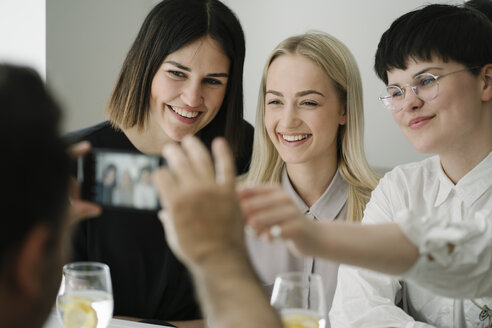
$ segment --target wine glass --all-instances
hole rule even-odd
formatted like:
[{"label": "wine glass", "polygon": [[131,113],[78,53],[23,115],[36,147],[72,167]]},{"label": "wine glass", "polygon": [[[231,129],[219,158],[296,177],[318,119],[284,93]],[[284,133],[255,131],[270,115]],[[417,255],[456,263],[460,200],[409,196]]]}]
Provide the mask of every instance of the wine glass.
[{"label": "wine glass", "polygon": [[63,274],[61,286],[57,298],[57,312],[64,328],[103,328],[107,327],[112,317],[113,309],[113,299],[111,281],[109,268],[106,264],[95,262],[77,262],[68,264],[63,267]]},{"label": "wine glass", "polygon": [[284,327],[289,328],[324,328],[326,324],[326,307],[323,284],[321,278],[318,274],[298,272],[290,272],[277,275],[275,281],[271,298],[271,305],[279,311]]}]

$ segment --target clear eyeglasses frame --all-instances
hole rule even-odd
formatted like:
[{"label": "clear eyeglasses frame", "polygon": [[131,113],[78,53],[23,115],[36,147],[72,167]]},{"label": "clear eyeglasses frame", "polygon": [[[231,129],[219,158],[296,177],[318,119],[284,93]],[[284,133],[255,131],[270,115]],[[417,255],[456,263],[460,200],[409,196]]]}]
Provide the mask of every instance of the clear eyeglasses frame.
[{"label": "clear eyeglasses frame", "polygon": [[416,76],[411,83],[400,86],[392,85],[385,87],[379,98],[385,107],[393,112],[398,112],[402,110],[404,106],[404,101],[407,87],[411,87],[410,88],[417,98],[423,101],[429,101],[435,99],[439,92],[439,80],[444,77],[453,74],[464,71],[468,71],[480,68],[480,66],[474,66],[476,67],[465,68],[436,76],[430,73],[423,73]]}]

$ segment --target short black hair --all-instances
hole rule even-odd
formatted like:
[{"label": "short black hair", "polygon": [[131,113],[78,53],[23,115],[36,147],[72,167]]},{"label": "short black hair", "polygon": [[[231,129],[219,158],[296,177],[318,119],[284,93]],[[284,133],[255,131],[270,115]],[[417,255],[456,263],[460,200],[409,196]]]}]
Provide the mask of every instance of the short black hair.
[{"label": "short black hair", "polygon": [[245,55],[245,40],[243,31],[238,19],[232,11],[219,0],[164,0],[156,5],[146,17],[134,42],[129,51],[121,69],[120,74],[109,101],[106,111],[111,122],[118,128],[127,128],[135,126],[143,129],[148,117],[152,80],[164,60],[168,55],[205,36],[209,36],[218,42],[230,61],[230,66],[226,92],[222,105],[215,118],[199,132],[202,140],[209,146],[215,136],[223,136],[228,140],[235,155],[242,154],[245,150],[239,146],[244,144],[243,121],[243,70]]},{"label": "short black hair", "polygon": [[[469,68],[474,67],[480,67],[492,62],[492,24],[485,16],[472,9],[449,5],[434,4],[405,14],[394,21],[388,30],[382,35],[376,52],[374,68],[378,77],[388,84],[387,72],[393,69],[406,69],[409,59],[428,61],[436,57],[446,62],[451,60],[460,63]],[[478,69],[471,72],[478,75]]]},{"label": "short black hair", "polygon": [[463,7],[477,10],[486,16],[491,22],[492,20],[492,0],[470,0],[466,2],[465,3]]},{"label": "short black hair", "polygon": [[48,247],[52,247],[57,242],[65,210],[68,203],[69,166],[70,162],[65,145],[59,134],[59,125],[61,114],[59,108],[47,91],[42,80],[36,72],[30,68],[0,64],[0,140],[2,140],[2,159],[0,163],[0,171],[3,191],[0,203],[0,271],[4,270],[10,260],[22,244],[30,230],[39,224],[45,223],[53,232]]}]

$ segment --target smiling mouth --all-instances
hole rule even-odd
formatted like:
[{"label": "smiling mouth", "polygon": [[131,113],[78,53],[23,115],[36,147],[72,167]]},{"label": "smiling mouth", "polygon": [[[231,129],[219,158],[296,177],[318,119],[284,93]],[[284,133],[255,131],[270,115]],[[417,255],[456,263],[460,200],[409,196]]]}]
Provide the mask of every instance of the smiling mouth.
[{"label": "smiling mouth", "polygon": [[201,114],[201,112],[195,111],[189,111],[181,108],[175,107],[170,106],[172,105],[167,105],[172,111],[181,116],[185,118],[194,118]]},{"label": "smiling mouth", "polygon": [[309,134],[305,134],[293,135],[288,135],[280,134],[283,140],[290,142],[295,142],[304,140],[313,135]]},{"label": "smiling mouth", "polygon": [[435,115],[430,115],[432,116],[425,116],[415,118],[411,120],[408,124],[409,127],[417,127],[429,121],[435,117]]}]

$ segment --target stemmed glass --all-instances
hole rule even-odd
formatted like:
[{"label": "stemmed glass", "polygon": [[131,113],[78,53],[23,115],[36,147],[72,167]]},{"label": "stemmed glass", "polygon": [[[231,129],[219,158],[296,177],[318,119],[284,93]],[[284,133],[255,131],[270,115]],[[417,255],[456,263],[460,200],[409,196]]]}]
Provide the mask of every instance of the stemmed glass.
[{"label": "stemmed glass", "polygon": [[68,264],[63,267],[63,274],[61,286],[57,298],[57,309],[58,315],[62,323],[64,328],[103,328],[107,327],[112,317],[113,309],[113,299],[111,281],[109,268],[106,264],[95,262],[77,262]]},{"label": "stemmed glass", "polygon": [[321,278],[318,274],[298,272],[291,272],[281,274],[276,277],[271,298],[271,305],[279,311],[284,327],[289,328],[324,328],[326,324],[326,306],[323,285]]}]

